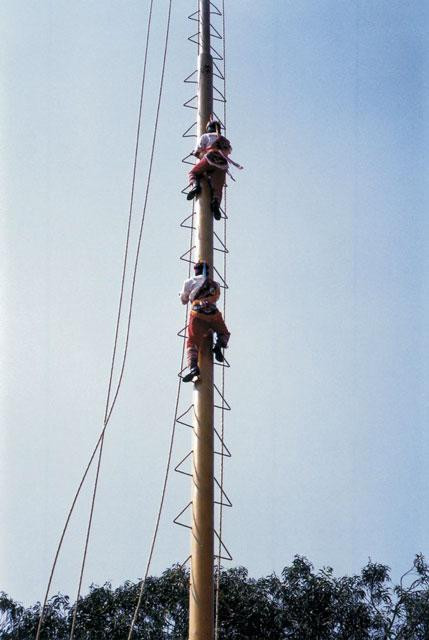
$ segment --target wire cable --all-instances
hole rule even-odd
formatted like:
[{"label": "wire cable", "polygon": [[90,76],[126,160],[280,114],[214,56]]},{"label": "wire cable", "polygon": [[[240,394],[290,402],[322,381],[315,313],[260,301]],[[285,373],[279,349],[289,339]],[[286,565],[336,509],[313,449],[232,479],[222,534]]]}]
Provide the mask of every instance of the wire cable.
[{"label": "wire cable", "polygon": [[81,590],[89,543],[95,504],[97,490],[101,464],[104,441],[104,435],[103,435],[99,449],[99,454],[95,479],[91,503],[90,515],[86,534],[84,551],[79,579],[79,583],[77,595],[73,612],[71,629],[69,638],[72,640],[74,635],[78,606]]},{"label": "wire cable", "polygon": [[[104,418],[104,428],[108,423],[114,403],[109,412],[110,399],[114,373],[119,332],[121,321],[123,300],[128,259],[131,226],[133,210],[136,178],[143,106],[144,91],[146,75],[148,52],[152,18],[153,0],[151,0],[149,10],[146,39],[143,69],[135,146],[128,221],[126,244],[124,257],[117,319],[115,329],[115,335]],[[73,640],[78,606],[80,597],[93,519],[99,479],[104,444],[105,428],[100,441],[99,453],[91,503],[91,506],[79,579],[79,584],[76,597],[69,640]],[[123,377],[120,376],[114,401],[115,403]],[[133,300],[131,296],[129,310],[129,321],[132,310]],[[124,352],[121,375],[125,366],[126,352]],[[127,347],[130,325],[128,321],[127,332]],[[149,186],[149,178],[148,176],[147,191]],[[138,252],[135,257],[138,258]]]},{"label": "wire cable", "polygon": [[[162,68],[158,95],[157,106],[150,158],[146,184],[145,195],[143,207],[133,272],[126,334],[122,365],[115,393],[110,408],[110,410],[106,409],[106,421],[110,420],[114,406],[115,406],[124,373],[129,343],[130,331],[137,276],[137,272],[139,260],[149,191],[151,179],[156,142],[159,122],[159,116],[162,99],[168,48],[171,19],[172,0],[169,1],[165,40],[164,47]],[[93,498],[94,505],[99,475],[97,472],[95,483]],[[93,508],[92,506],[88,531],[87,538],[88,540],[92,522]],[[84,559],[82,569],[83,573],[86,556],[87,545],[86,544]],[[100,459],[101,457],[102,445],[100,448]],[[72,634],[69,639],[72,640]]]},{"label": "wire cable", "polygon": [[124,257],[117,319],[115,329],[115,335],[107,397],[104,419],[104,425],[106,423],[108,412],[116,354],[122,307],[128,258],[129,245],[131,225],[134,202],[135,187],[141,126],[144,94],[146,75],[149,42],[151,29],[153,5],[153,0],[151,0],[149,10],[146,38],[143,69],[138,116],[133,166],[131,190],[126,242]]},{"label": "wire cable", "polygon": [[[99,457],[91,507],[90,521],[86,539],[83,564],[85,563],[97,487],[105,432],[109,422],[120,389],[126,358],[126,348],[124,353],[120,376],[113,401],[110,406],[111,392],[117,349],[119,330],[121,318],[130,240],[130,234],[133,210],[138,153],[141,130],[143,101],[145,85],[149,42],[151,31],[153,0],[151,0],[150,5],[147,24],[145,49],[136,136],[131,189],[126,240],[125,246],[118,311],[116,323],[114,343],[104,418],[104,425],[73,499],[57,548],[52,566],[38,624],[35,640],[39,640],[45,610],[49,593],[59,556],[67,529],[79,495],[97,451],[100,447]],[[132,300],[130,300],[129,317],[127,332],[126,347],[128,342],[130,323],[130,316],[132,309]],[[150,173],[149,172],[143,216],[146,210]],[[81,572],[78,598],[80,594],[80,588],[83,576],[83,567]],[[71,636],[72,639],[76,612],[75,607]],[[154,143],[152,147],[151,164],[153,159]],[[156,138],[156,128],[155,126],[154,138]],[[143,229],[141,224],[140,238]],[[157,117],[159,112],[159,104],[158,106]],[[138,252],[136,258],[138,259]]]}]

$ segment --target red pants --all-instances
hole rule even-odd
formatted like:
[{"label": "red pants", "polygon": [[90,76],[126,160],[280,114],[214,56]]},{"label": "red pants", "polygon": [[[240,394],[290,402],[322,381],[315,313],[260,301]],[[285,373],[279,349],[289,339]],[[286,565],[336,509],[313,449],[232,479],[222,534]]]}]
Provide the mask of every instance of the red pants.
[{"label": "red pants", "polygon": [[188,327],[187,350],[187,356],[188,366],[192,367],[196,365],[198,361],[198,351],[202,344],[203,339],[213,332],[217,334],[217,338],[222,347],[227,347],[230,334],[225,324],[221,313],[218,311],[214,314],[207,314],[191,311]]},{"label": "red pants", "polygon": [[201,176],[205,173],[209,174],[211,182],[211,187],[213,191],[213,196],[217,199],[220,205],[222,198],[222,194],[226,176],[226,170],[218,168],[209,163],[205,156],[198,162],[194,166],[188,175],[190,183],[195,182],[196,178]]}]

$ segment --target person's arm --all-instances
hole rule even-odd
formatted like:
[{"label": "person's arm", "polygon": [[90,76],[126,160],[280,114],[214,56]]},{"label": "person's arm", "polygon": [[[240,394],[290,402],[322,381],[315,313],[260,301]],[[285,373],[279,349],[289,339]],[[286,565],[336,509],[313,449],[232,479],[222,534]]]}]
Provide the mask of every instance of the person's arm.
[{"label": "person's arm", "polygon": [[186,305],[189,301],[189,290],[188,281],[185,281],[183,285],[182,291],[179,293],[182,304]]},{"label": "person's arm", "polygon": [[193,155],[197,157],[197,158],[201,158],[207,145],[206,146],[205,134],[203,134],[200,138],[196,147],[193,152]]}]

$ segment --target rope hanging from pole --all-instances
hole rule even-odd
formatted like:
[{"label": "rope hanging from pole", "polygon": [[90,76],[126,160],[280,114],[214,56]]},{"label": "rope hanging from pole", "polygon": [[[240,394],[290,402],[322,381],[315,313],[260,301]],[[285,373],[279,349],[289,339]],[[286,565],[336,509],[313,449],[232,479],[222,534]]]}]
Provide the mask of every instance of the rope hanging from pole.
[{"label": "rope hanging from pole", "polygon": [[78,595],[75,607],[70,638],[72,640],[74,631],[76,612],[83,576],[95,502],[104,441],[104,436],[115,406],[121,386],[127,358],[137,272],[145,219],[157,136],[159,117],[164,81],[170,28],[172,0],[169,3],[162,67],[149,165],[146,183],[144,204],[142,209],[138,241],[134,263],[130,298],[128,308],[125,343],[119,377],[112,401],[111,393],[121,318],[130,240],[130,233],[134,203],[135,183],[142,118],[143,99],[145,86],[149,39],[151,31],[153,0],[151,0],[147,24],[146,40],[136,136],[131,190],[126,241],[124,255],[119,303],[116,323],[114,344],[103,427],[74,497],[63,528],[54,558],[41,611],[35,640],[39,640],[43,622],[44,614],[52,582],[65,535],[67,530],[80,493],[96,454],[99,450],[99,456],[91,506],[91,510],[87,533],[79,583]]}]

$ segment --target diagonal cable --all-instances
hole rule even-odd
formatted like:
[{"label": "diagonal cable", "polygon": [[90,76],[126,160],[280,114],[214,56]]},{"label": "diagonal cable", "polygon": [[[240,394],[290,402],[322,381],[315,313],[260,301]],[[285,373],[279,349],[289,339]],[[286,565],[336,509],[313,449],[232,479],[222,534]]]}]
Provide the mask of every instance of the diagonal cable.
[{"label": "diagonal cable", "polygon": [[[63,529],[54,559],[39,620],[36,636],[36,640],[39,640],[43,619],[49,592],[59,555],[69,523],[81,490],[98,449],[100,448],[92,502],[90,519],[85,546],[84,558],[85,558],[88,544],[99,474],[104,435],[117,399],[125,367],[128,345],[132,311],[137,268],[140,249],[153,161],[164,77],[170,19],[170,10],[169,12],[166,39],[158,102],[146,188],[145,199],[142,214],[139,238],[134,267],[133,280],[128,316],[126,339],[121,370],[113,401],[109,404],[111,393],[114,367],[116,356],[120,321],[122,312],[122,305],[129,248],[130,232],[134,199],[136,169],[141,126],[142,108],[145,82],[148,46],[150,34],[153,0],[151,1],[148,21],[144,65],[141,89],[137,131],[129,212],[126,244],[124,258],[118,314],[115,332],[115,337],[110,376],[105,412],[104,425],[76,492]],[[83,566],[81,571],[80,584],[83,576]]]},{"label": "diagonal cable", "polygon": [[[158,127],[160,110],[162,98],[169,39],[171,16],[171,12],[172,0],[169,3],[163,55],[163,59],[155,122],[153,134],[150,158],[146,184],[144,203],[142,211],[140,227],[134,265],[130,298],[125,343],[122,362],[121,369],[115,393],[109,409],[106,412],[106,422],[110,420],[118,396],[124,373],[128,350],[135,289],[139,259],[145,219],[154,158]],[[94,501],[97,487],[98,476],[97,474],[94,492]],[[103,439],[106,425],[103,430]]]},{"label": "diagonal cable", "polygon": [[[153,7],[153,0],[151,0],[150,4],[147,29],[143,69],[140,97],[134,157],[128,221],[126,242],[124,258],[117,318],[115,329],[114,347],[112,357],[105,411],[104,418],[104,427],[100,442],[96,474],[94,484],[84,549],[79,579],[79,584],[73,614],[72,623],[69,640],[73,640],[77,614],[78,604],[80,597],[92,525],[104,444],[105,429],[108,423],[108,416],[113,379],[121,320],[124,292],[130,240],[130,234],[134,202],[136,176],[141,127],[144,92],[147,64],[148,53]],[[132,301],[130,301],[130,313],[131,309]]]}]

